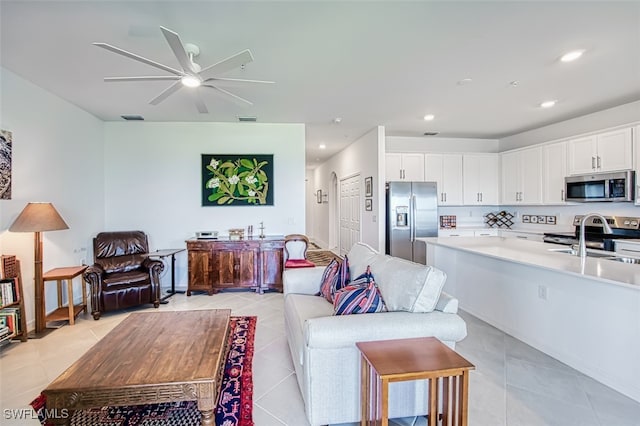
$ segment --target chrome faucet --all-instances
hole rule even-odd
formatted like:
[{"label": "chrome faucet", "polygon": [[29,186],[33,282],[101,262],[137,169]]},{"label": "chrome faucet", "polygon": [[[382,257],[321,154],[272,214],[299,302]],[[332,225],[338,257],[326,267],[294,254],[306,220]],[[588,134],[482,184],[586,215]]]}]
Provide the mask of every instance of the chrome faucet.
[{"label": "chrome faucet", "polygon": [[605,217],[600,214],[596,213],[588,213],[582,217],[581,224],[580,222],[579,243],[578,250],[576,255],[580,257],[583,261],[586,257],[585,227],[585,224],[588,218],[593,217],[597,217],[601,219],[603,224],[603,229],[604,233],[609,234],[613,233],[613,232],[607,221]]}]

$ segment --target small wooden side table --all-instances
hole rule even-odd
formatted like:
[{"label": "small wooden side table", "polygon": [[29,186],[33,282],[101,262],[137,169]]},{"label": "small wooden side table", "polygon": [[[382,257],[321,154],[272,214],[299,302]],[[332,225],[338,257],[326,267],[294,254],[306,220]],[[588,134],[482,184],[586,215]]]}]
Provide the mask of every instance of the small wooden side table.
[{"label": "small wooden side table", "polygon": [[[86,284],[84,280],[81,280],[82,284],[82,304],[78,305],[74,305],[73,300],[73,279],[83,273],[87,268],[86,264],[81,266],[77,266],[56,268],[48,271],[43,275],[43,282],[52,281],[57,281],[58,309],[45,317],[45,324],[49,321],[55,321],[68,320],[70,325],[74,325],[75,319],[82,310],[86,312],[87,306]],[[67,280],[67,286],[68,302],[67,306],[62,306],[62,281]],[[45,302],[43,296],[43,306]]]},{"label": "small wooden side table", "polygon": [[[380,417],[382,426],[388,426],[389,406],[388,402],[390,382],[428,379],[428,426],[436,426],[440,417],[444,426],[466,426],[468,419],[468,399],[469,371],[476,367],[433,336],[430,337],[355,343],[361,353],[361,377],[362,383],[361,392],[362,414],[361,425],[373,424],[377,425]],[[442,412],[437,416],[440,403],[439,382],[442,387]]]}]

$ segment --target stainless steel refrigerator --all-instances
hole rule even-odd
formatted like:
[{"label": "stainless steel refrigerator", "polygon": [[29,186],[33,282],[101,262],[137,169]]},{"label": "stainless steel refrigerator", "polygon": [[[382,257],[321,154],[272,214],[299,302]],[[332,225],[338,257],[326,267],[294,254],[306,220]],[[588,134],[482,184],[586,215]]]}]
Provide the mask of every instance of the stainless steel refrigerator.
[{"label": "stainless steel refrigerator", "polygon": [[387,182],[386,187],[386,254],[425,264],[426,262],[426,244],[415,240],[419,237],[437,237],[438,233],[437,190],[435,182]]}]

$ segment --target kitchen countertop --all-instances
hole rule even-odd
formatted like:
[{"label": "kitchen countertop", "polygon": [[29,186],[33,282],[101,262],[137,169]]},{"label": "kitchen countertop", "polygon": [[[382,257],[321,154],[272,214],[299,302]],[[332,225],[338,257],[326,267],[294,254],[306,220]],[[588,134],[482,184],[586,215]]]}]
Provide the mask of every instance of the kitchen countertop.
[{"label": "kitchen countertop", "polygon": [[[593,257],[587,257],[583,266],[580,258],[569,254],[550,251],[549,249],[568,249],[568,246],[502,237],[459,237],[453,238],[439,237],[431,238],[416,238],[430,245],[435,245],[478,254],[498,259],[582,277],[640,290],[640,264],[628,264],[611,260]],[[611,251],[611,256],[616,255]]]}]

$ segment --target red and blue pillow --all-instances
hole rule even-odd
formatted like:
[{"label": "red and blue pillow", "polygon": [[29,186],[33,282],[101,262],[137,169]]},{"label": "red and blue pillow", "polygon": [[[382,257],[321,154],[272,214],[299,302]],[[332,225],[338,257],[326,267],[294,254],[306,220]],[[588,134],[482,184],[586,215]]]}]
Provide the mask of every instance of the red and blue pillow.
[{"label": "red and blue pillow", "polygon": [[325,270],[322,277],[320,294],[329,302],[333,303],[335,293],[349,284],[350,280],[349,262],[346,254],[344,258],[339,264],[335,258],[334,258]]},{"label": "red and blue pillow", "polygon": [[377,287],[369,265],[366,272],[358,277],[348,285],[337,291],[334,297],[334,314],[339,315],[371,313],[386,311],[383,299]]}]

